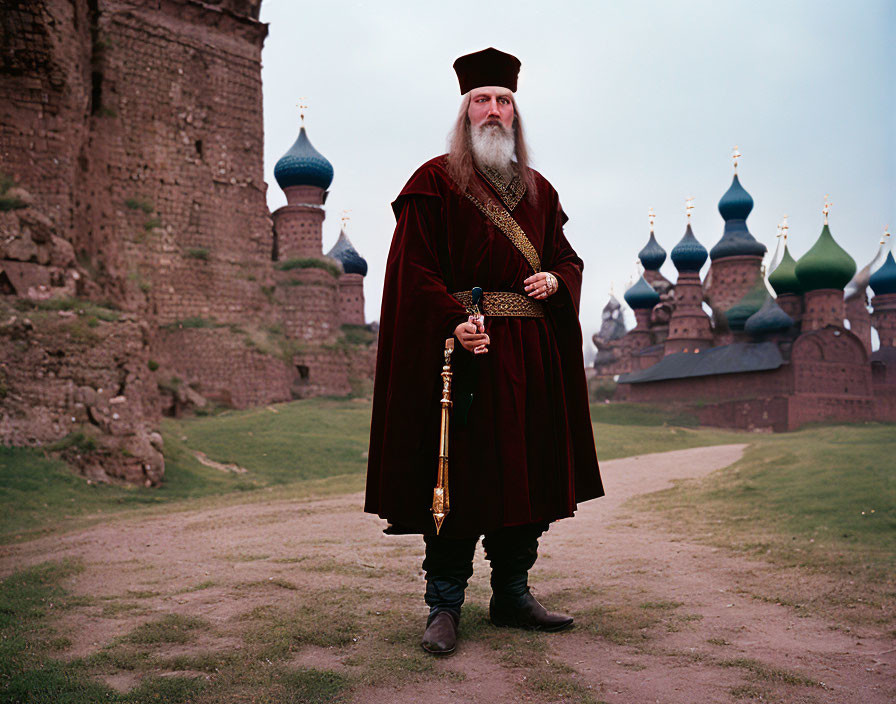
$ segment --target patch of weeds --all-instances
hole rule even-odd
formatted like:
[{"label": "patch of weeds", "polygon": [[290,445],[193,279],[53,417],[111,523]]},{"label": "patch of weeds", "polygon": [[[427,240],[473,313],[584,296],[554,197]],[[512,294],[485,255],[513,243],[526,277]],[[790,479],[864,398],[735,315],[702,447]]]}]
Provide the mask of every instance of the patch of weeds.
[{"label": "patch of weeds", "polygon": [[744,684],[729,689],[729,693],[736,699],[748,699],[760,701],[770,701],[770,696],[768,691],[751,684]]},{"label": "patch of weeds", "polygon": [[721,638],[710,638],[705,641],[710,644],[722,647],[726,647],[731,645],[731,643],[725,639]]},{"label": "patch of weeds", "polygon": [[140,625],[123,639],[129,643],[149,645],[165,643],[177,643],[182,644],[194,640],[199,630],[206,630],[209,626],[208,622],[201,618],[176,614],[167,614],[159,618]]},{"label": "patch of weeds", "polygon": [[350,680],[344,675],[328,670],[319,670],[311,668],[302,668],[297,670],[281,669],[278,674],[277,681],[284,691],[284,697],[279,701],[288,702],[307,702],[324,703],[337,701],[350,684]]},{"label": "patch of weeds", "polygon": [[302,596],[308,601],[294,601],[284,606],[269,606],[258,607],[239,618],[252,622],[246,634],[247,642],[260,646],[264,657],[279,659],[307,645],[326,647],[341,647],[357,642],[363,632],[363,626],[352,607],[357,605],[358,594],[353,591],[351,597],[346,590],[334,590],[307,594],[303,589]]},{"label": "patch of weeds", "polygon": [[268,301],[268,302],[272,304],[276,302],[275,297],[275,285],[261,285],[260,288],[261,291]]},{"label": "patch of weeds", "polygon": [[127,595],[132,598],[143,599],[152,598],[160,596],[159,592],[148,590],[131,590],[127,590]]},{"label": "patch of weeds", "polygon": [[618,645],[630,645],[644,642],[650,638],[649,629],[659,621],[660,617],[655,610],[635,608],[627,605],[619,607],[611,608],[604,606],[593,607],[582,614],[580,619],[583,624],[598,636]]},{"label": "patch of weeds", "polygon": [[49,451],[57,452],[69,451],[84,454],[88,454],[98,450],[99,446],[95,437],[80,430],[69,433],[61,439],[45,447]]},{"label": "patch of weeds", "polygon": [[106,647],[98,652],[92,654],[82,660],[83,664],[89,667],[109,670],[126,671],[130,672],[147,669],[150,659],[149,654],[145,652],[140,652],[114,645]]},{"label": "patch of weeds", "polygon": [[189,258],[199,259],[204,261],[208,261],[210,257],[210,252],[208,248],[202,247],[195,247],[186,249],[186,256]]},{"label": "patch of weeds", "polygon": [[213,580],[207,580],[200,583],[190,587],[185,588],[174,593],[177,594],[181,594],[194,592],[199,591],[210,588],[216,586],[216,582]]},{"label": "patch of weeds", "polygon": [[133,210],[141,210],[146,214],[151,214],[154,210],[154,205],[149,199],[133,197],[125,200],[125,206]]},{"label": "patch of weeds", "polygon": [[528,691],[546,697],[548,701],[574,702],[580,704],[598,704],[591,690],[570,677],[571,669],[553,664],[530,673],[523,683],[523,688]]},{"label": "patch of weeds", "polygon": [[242,588],[271,587],[272,586],[294,591],[298,591],[298,587],[293,583],[281,578],[270,577],[266,580],[259,580],[238,585]]},{"label": "patch of weeds", "polygon": [[777,682],[790,685],[807,686],[820,686],[820,683],[816,681],[797,673],[771,666],[756,660],[748,658],[738,658],[727,660],[718,661],[717,665],[723,667],[733,667],[743,669],[749,672],[757,679],[770,682]]},{"label": "patch of weeds", "polygon": [[221,559],[230,562],[250,562],[264,560],[268,559],[271,555],[265,554],[231,553],[233,554],[226,554],[221,556]]},{"label": "patch of weeds", "polygon": [[119,700],[124,704],[142,704],[146,702],[165,702],[165,704],[186,704],[195,701],[195,697],[203,691],[207,685],[205,678],[177,676],[151,676],[143,679],[138,686],[130,691]]},{"label": "patch of weeds", "polygon": [[277,558],[270,561],[272,562],[282,564],[293,564],[302,562],[307,560],[309,556],[303,556],[297,557]]},{"label": "patch of weeds", "polygon": [[317,268],[325,271],[335,278],[338,278],[343,273],[340,267],[333,263],[320,259],[308,257],[310,258],[294,258],[275,263],[275,268],[282,271],[287,271],[296,269]]},{"label": "patch of weeds", "polygon": [[156,360],[150,359],[147,362],[147,366],[150,371],[155,371],[159,368],[160,364]]},{"label": "patch of weeds", "polygon": [[243,655],[237,653],[209,652],[195,654],[184,654],[171,657],[156,657],[151,659],[149,665],[155,669],[171,671],[182,671],[186,670],[212,673],[228,668],[237,668]]},{"label": "patch of weeds", "polygon": [[370,346],[377,338],[377,334],[366,325],[348,324],[343,324],[341,328],[342,335],[347,344],[358,346]]},{"label": "patch of weeds", "polygon": [[138,604],[127,602],[114,601],[114,602],[107,603],[102,606],[101,616],[107,618],[115,618],[125,613],[144,612],[147,610]]}]

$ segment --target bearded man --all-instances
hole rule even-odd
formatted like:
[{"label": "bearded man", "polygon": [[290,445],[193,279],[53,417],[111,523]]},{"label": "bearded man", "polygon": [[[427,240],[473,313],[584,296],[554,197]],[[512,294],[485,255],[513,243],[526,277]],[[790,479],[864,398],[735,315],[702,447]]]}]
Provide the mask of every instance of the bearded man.
[{"label": "bearded man", "polygon": [[[530,593],[527,576],[537,557],[538,539],[553,521],[573,515],[579,502],[603,495],[589,413],[578,314],[583,264],[562,232],[567,219],[553,186],[528,164],[528,152],[515,98],[520,61],[510,55],[491,48],[459,58],[454,65],[463,99],[448,153],[426,162],[413,175],[392,205],[397,222],[386,267],[373,404],[365,510],[390,521],[386,533],[419,533],[425,537],[425,603],[431,608],[421,645],[431,654],[454,652],[461,609],[479,536],[491,566],[490,620],[494,625],[553,631],[571,627],[572,617],[548,612]],[[454,367],[455,395],[449,442],[451,450],[450,511],[437,533],[430,510],[438,463],[442,356],[446,338],[455,339]],[[479,306],[485,321],[473,317],[472,290],[484,290]]]}]

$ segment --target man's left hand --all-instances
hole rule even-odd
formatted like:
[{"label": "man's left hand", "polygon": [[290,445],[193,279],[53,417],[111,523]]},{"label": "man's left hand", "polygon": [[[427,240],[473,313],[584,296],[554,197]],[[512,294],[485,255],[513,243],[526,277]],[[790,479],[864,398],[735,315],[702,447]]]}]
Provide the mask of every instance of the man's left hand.
[{"label": "man's left hand", "polygon": [[544,299],[552,295],[557,292],[559,285],[557,277],[549,272],[539,272],[528,278],[524,281],[526,291],[529,297],[533,297],[537,299]]}]

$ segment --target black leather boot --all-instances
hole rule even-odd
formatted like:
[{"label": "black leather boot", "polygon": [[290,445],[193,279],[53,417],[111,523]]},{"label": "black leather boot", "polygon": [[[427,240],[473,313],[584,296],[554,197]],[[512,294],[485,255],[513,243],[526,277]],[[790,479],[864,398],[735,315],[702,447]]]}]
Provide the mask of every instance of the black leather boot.
[{"label": "black leather boot", "polygon": [[490,600],[489,609],[490,620],[493,625],[504,627],[510,627],[549,632],[555,632],[567,629],[573,625],[574,619],[570,616],[564,614],[548,612],[543,605],[538,602],[526,586],[525,594],[514,598],[497,598],[494,594]]},{"label": "black leather boot", "polygon": [[454,652],[456,648],[457,632],[459,618],[453,611],[438,611],[427,619],[427,627],[423,635],[421,644],[424,650],[434,655],[448,655]]}]

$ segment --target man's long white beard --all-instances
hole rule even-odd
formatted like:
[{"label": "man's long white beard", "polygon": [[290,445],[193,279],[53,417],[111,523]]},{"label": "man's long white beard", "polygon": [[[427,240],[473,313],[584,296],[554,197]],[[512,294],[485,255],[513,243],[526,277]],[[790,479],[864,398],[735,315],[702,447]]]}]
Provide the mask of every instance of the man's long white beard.
[{"label": "man's long white beard", "polygon": [[515,138],[512,131],[499,124],[487,124],[471,129],[471,143],[473,155],[479,167],[488,167],[498,170],[503,176],[509,180],[513,173],[512,157],[515,151]]}]

